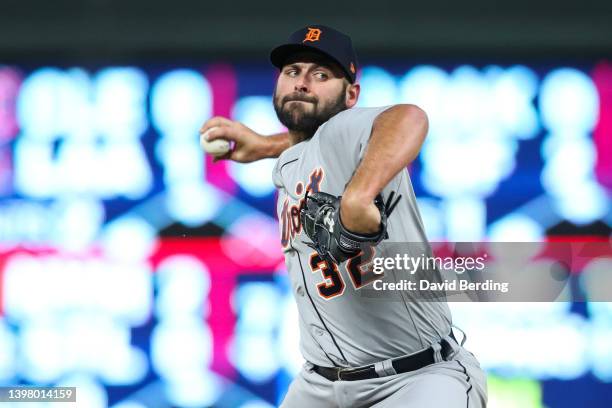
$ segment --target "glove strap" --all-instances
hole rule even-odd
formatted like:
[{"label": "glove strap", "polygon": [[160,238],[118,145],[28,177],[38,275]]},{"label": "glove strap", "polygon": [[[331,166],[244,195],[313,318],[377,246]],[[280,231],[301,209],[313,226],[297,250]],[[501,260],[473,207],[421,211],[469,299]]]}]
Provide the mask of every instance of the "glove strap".
[{"label": "glove strap", "polygon": [[338,212],[338,223],[341,229],[337,243],[340,248],[345,252],[350,253],[354,253],[360,251],[363,243],[367,242],[370,244],[376,245],[382,240],[384,228],[381,223],[381,231],[374,234],[357,234],[352,232],[345,228],[340,218],[339,211]]}]

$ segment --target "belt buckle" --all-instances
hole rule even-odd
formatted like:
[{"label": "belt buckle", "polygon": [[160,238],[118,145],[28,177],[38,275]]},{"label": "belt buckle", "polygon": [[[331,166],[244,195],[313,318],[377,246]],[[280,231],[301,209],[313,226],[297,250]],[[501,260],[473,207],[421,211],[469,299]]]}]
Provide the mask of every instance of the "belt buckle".
[{"label": "belt buckle", "polygon": [[342,381],[341,374],[344,372],[350,371],[350,368],[339,367],[337,373],[337,379],[338,381]]}]

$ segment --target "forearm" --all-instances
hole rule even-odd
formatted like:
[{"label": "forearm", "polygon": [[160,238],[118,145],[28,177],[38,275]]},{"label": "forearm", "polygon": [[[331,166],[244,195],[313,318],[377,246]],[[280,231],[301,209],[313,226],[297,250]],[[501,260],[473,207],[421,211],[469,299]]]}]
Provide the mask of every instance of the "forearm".
[{"label": "forearm", "polygon": [[265,142],[263,154],[265,158],[275,158],[279,157],[282,152],[287,149],[291,145],[288,133],[284,132],[264,137]]},{"label": "forearm", "polygon": [[428,129],[428,122],[425,113],[419,108],[413,105],[397,105],[380,114],[375,120],[370,138],[362,159],[344,192],[341,204],[341,219],[345,227],[351,231],[358,233],[374,233],[379,229],[380,215],[373,202],[375,198],[390,181],[416,158],[424,140]]},{"label": "forearm", "polygon": [[428,122],[425,113],[419,108],[413,105],[397,105],[382,113],[378,116],[373,125],[372,133],[363,157],[345,191],[345,196],[358,198],[360,202],[371,202],[393,178],[416,158],[424,140],[428,129]]}]

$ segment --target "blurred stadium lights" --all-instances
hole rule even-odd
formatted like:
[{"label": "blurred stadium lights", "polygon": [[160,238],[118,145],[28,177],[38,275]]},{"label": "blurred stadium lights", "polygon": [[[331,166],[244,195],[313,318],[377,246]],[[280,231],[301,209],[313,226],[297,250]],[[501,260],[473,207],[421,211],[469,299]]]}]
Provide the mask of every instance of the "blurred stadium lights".
[{"label": "blurred stadium lights", "polygon": [[[40,68],[24,79],[17,101],[17,115],[21,131],[15,146],[15,186],[18,193],[35,198],[51,198],[71,193],[87,194],[106,199],[120,195],[134,199],[142,197],[151,189],[152,175],[139,138],[146,127],[144,98],[147,91],[146,76],[137,69],[106,68],[93,80],[85,70],[75,68],[64,71],[53,68]],[[115,97],[113,111],[109,110],[109,92]]]},{"label": "blurred stadium lights", "polygon": [[361,71],[358,79],[361,86],[360,94],[357,106],[362,107],[382,106],[394,104],[398,102],[398,88],[396,84],[396,80],[393,75],[383,68],[372,66],[366,66]]},{"label": "blurred stadium lights", "polygon": [[604,190],[595,180],[594,171],[596,152],[590,135],[598,121],[599,109],[598,93],[591,79],[584,73],[575,69],[565,68],[550,72],[543,81],[540,97],[540,106],[543,122],[549,133],[542,147],[542,153],[547,162],[542,173],[542,184],[549,194],[555,197],[556,209],[562,217],[578,224],[589,224],[601,218],[610,210],[608,199]]},{"label": "blurred stadium lights", "polygon": [[277,351],[276,340],[276,331],[279,325],[280,316],[277,307],[280,301],[280,295],[277,288],[273,283],[254,282],[240,285],[234,294],[234,304],[236,308],[236,313],[239,317],[236,323],[235,333],[230,345],[230,357],[241,374],[251,382],[259,383],[270,381],[279,369],[281,357]]},{"label": "blurred stadium lights", "polygon": [[[259,133],[269,135],[282,132],[285,128],[278,122],[273,106],[271,96],[247,96],[237,100],[232,113],[233,118],[239,121]],[[270,159],[247,164],[242,164],[234,162],[229,163],[230,174],[240,187],[250,194],[256,197],[262,197],[273,193],[275,188],[272,182],[271,176],[276,160]]]},{"label": "blurred stadium lights", "polygon": [[199,147],[198,131],[202,124],[211,114],[212,109],[211,90],[208,81],[198,72],[186,69],[180,69],[163,74],[154,84],[151,91],[151,111],[152,121],[161,136],[156,147],[157,157],[164,167],[164,179],[167,189],[167,208],[173,218],[187,225],[194,226],[207,222],[214,216],[216,209],[213,204],[218,201],[214,191],[204,185],[204,158]]},{"label": "blurred stadium lights", "polygon": [[[273,272],[281,260],[271,184],[272,160],[246,165],[228,163],[212,166],[198,146],[198,131],[203,121],[219,111],[214,90],[224,88],[196,68],[109,67],[93,72],[80,68],[4,68],[0,68],[0,156],[11,159],[0,163],[0,263],[3,292],[0,337],[0,382],[28,381],[46,384],[82,384],[83,406],[149,407],[145,394],[154,395],[162,406],[197,406],[234,401],[236,406],[266,406],[275,403],[284,391],[281,378],[294,375],[303,363],[298,350],[297,314],[285,272]],[[576,68],[515,65],[455,66],[418,65],[400,70],[382,65],[363,67],[361,106],[416,102],[429,113],[430,134],[412,175],[426,229],[432,240],[541,241],[549,229],[564,221],[580,225],[611,219],[609,191],[593,173],[599,149],[591,135],[598,123],[599,94],[588,71]],[[612,334],[611,303],[588,301],[584,314],[573,311],[571,303],[452,304],[455,322],[469,333],[468,346],[492,373],[491,407],[543,407],[541,381],[556,379],[570,381],[591,373],[599,382],[612,382],[612,357],[608,348]],[[269,98],[252,84],[268,84],[271,70],[225,71],[255,90],[235,95],[231,115],[259,132],[282,132]],[[596,299],[601,276],[610,270],[610,263],[587,264],[579,282],[588,300]],[[211,299],[222,289],[234,302],[221,321]],[[163,231],[178,224],[187,232],[176,245]],[[132,387],[119,397],[111,385]],[[217,184],[212,175],[226,177]]]},{"label": "blurred stadium lights", "polygon": [[545,408],[542,402],[542,392],[541,385],[536,381],[521,378],[511,379],[504,379],[494,376],[489,376],[488,381],[489,397],[487,405],[488,408],[514,408],[518,407],[525,408]]}]

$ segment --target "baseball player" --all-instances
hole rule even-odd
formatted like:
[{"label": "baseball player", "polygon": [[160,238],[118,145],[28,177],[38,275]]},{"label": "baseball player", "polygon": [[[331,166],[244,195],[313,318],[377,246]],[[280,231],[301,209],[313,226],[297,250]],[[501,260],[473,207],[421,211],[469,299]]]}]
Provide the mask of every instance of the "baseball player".
[{"label": "baseball player", "polygon": [[281,242],[299,313],[300,345],[306,364],[291,384],[282,407],[406,407],[425,408],[486,407],[486,377],[475,357],[458,343],[452,329],[451,315],[446,301],[417,301],[401,292],[388,293],[389,300],[368,298],[361,292],[377,279],[399,280],[400,274],[375,275],[366,265],[384,241],[428,243],[416,202],[407,167],[417,156],[428,130],[427,116],[415,105],[398,105],[375,108],[356,108],[361,86],[355,81],[358,64],[350,37],[323,25],[311,25],[294,32],[286,43],[271,50],[271,61],[280,71],[274,92],[274,107],[279,119],[288,129],[288,133],[263,137],[237,122],[219,116],[208,120],[201,129],[202,133],[217,125],[209,134],[209,139],[222,138],[235,142],[235,148],[222,158],[246,163],[266,157],[279,157],[272,176],[279,193],[277,205]]}]

